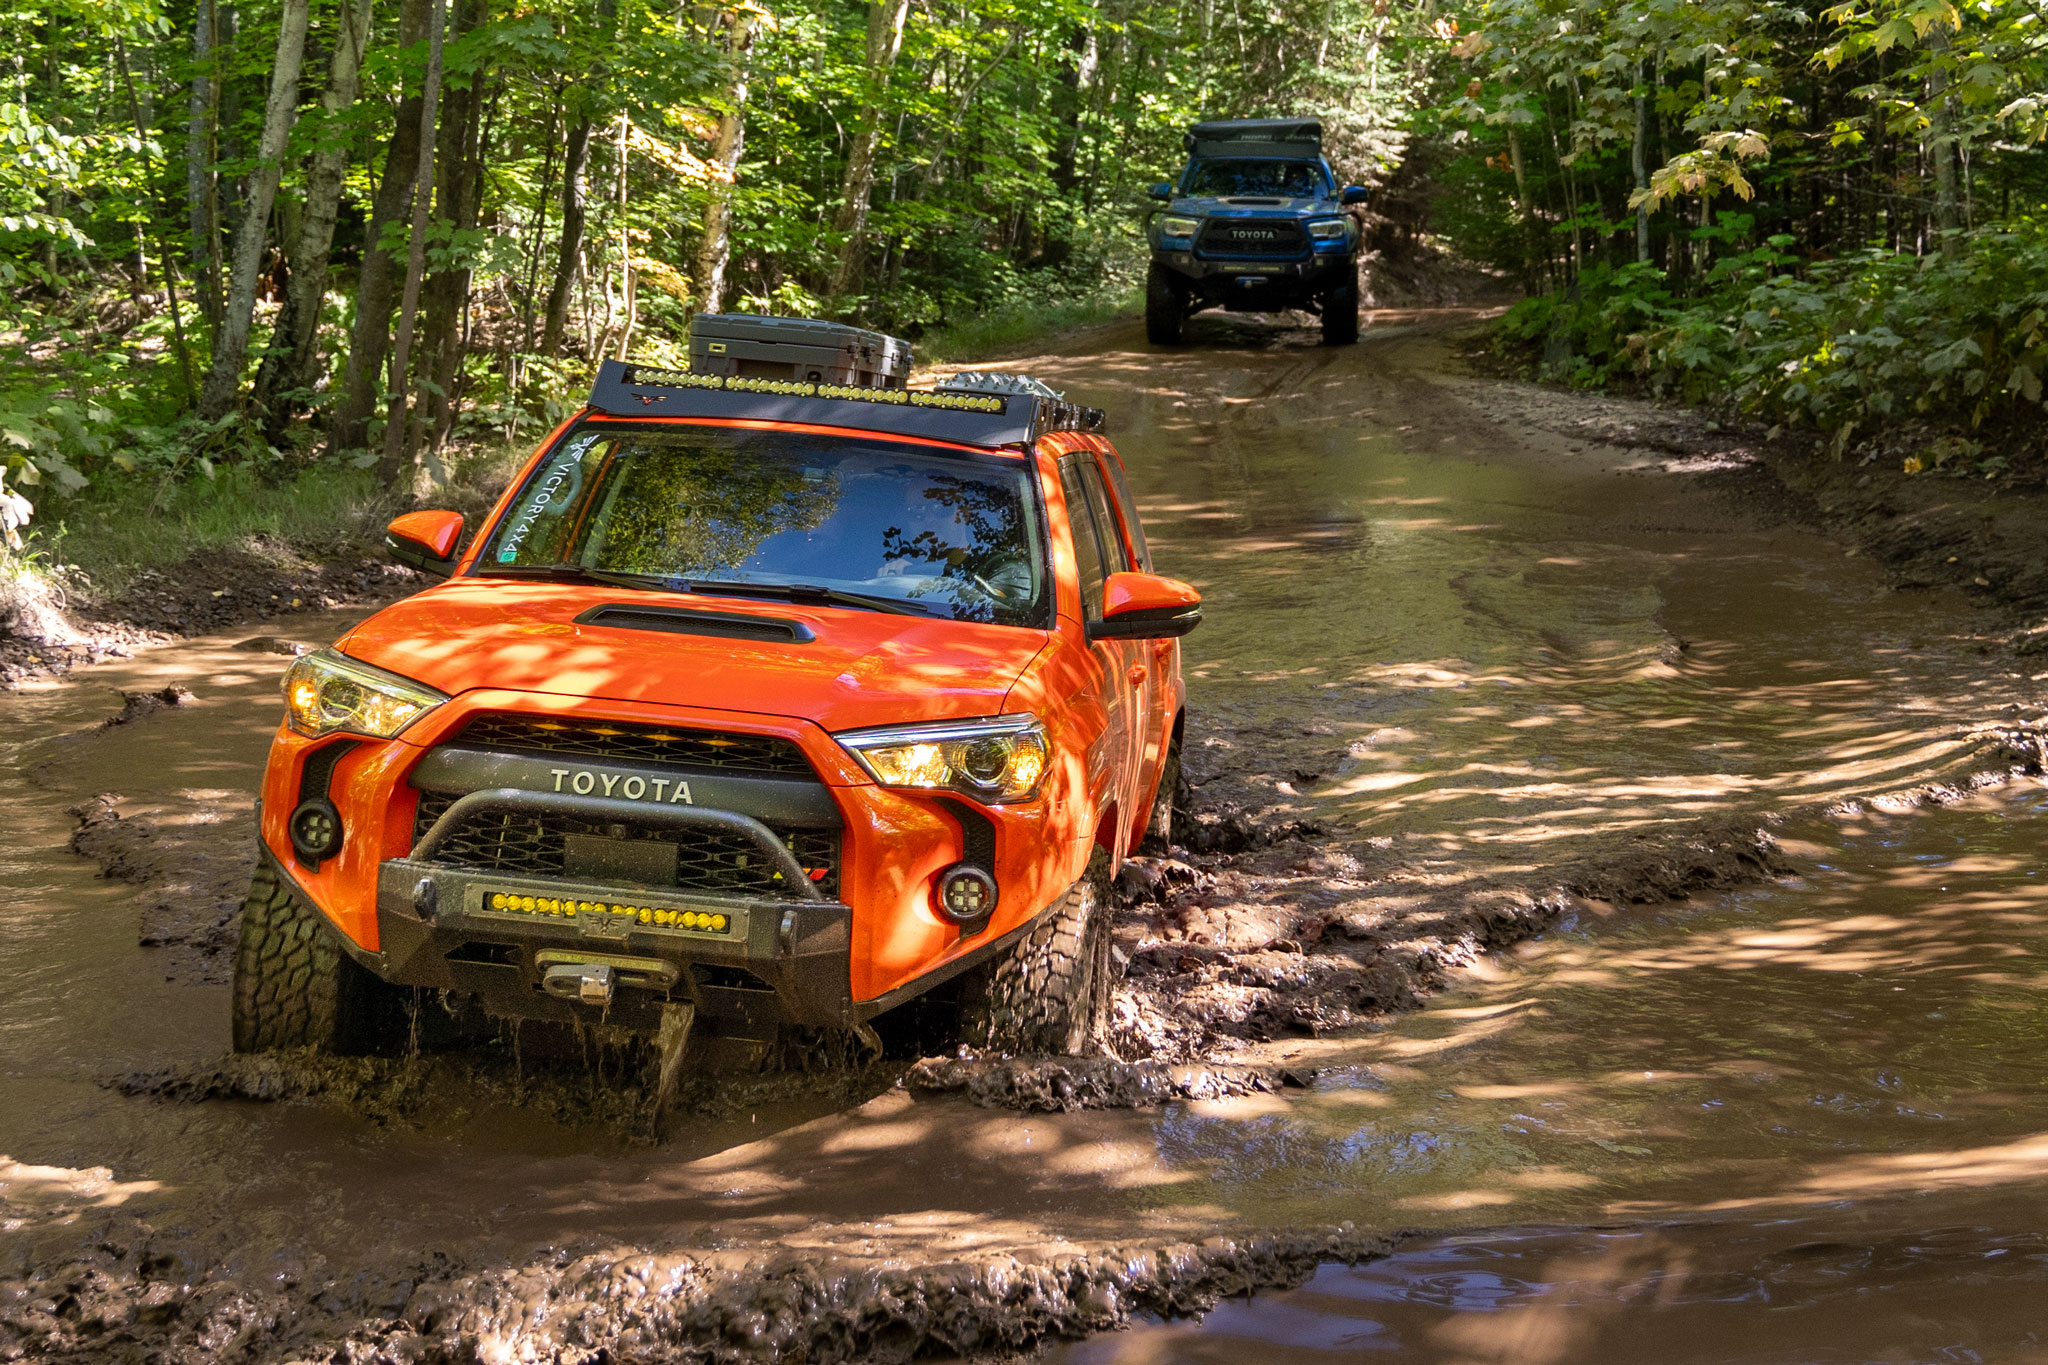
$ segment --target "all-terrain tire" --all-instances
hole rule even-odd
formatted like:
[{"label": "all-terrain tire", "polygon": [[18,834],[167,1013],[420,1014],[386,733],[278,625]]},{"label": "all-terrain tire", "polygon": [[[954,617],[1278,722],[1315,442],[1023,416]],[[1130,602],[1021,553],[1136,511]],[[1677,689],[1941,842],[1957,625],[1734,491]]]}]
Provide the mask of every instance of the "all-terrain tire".
[{"label": "all-terrain tire", "polygon": [[1171,272],[1157,262],[1152,262],[1148,269],[1146,289],[1145,319],[1147,339],[1155,345],[1171,346],[1180,344],[1187,309],[1184,289]]},{"label": "all-terrain tire", "polygon": [[378,978],[350,958],[317,911],[303,903],[269,865],[259,865],[243,908],[233,979],[232,1038],[235,1052],[250,1053],[309,1047],[328,1054],[351,1055],[374,1049],[402,1016],[401,991]]},{"label": "all-terrain tire", "polygon": [[1325,345],[1348,345],[1356,343],[1359,333],[1359,292],[1355,282],[1334,287],[1324,299],[1322,309],[1322,335]]},{"label": "all-terrain tire", "polygon": [[967,976],[962,989],[962,1040],[973,1047],[1020,1056],[1080,1056],[1100,1051],[1107,1027],[1111,984],[1108,855],[1097,849],[1084,876],[1011,947]]}]

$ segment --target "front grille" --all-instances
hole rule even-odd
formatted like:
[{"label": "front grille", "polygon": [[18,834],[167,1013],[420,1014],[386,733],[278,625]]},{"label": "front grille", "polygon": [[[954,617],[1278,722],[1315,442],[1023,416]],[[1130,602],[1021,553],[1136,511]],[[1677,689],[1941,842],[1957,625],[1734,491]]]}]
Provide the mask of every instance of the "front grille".
[{"label": "front grille", "polygon": [[[566,836],[583,835],[674,843],[678,848],[676,886],[686,890],[759,897],[797,897],[799,892],[785,882],[758,844],[744,836],[717,830],[667,827],[520,812],[486,811],[466,818],[435,855],[435,863],[525,876],[556,878],[565,876]],[[840,837],[836,830],[773,830],[807,872],[824,871],[812,881],[827,898],[838,899]],[[424,791],[420,796],[414,839],[416,844],[458,797]]]},{"label": "front grille", "polygon": [[1206,222],[1197,244],[1198,250],[1204,255],[1227,256],[1297,257],[1307,252],[1307,239],[1299,223],[1284,219],[1262,220],[1213,219]]},{"label": "front grille", "polygon": [[651,724],[508,714],[485,714],[472,719],[455,738],[462,743],[496,749],[689,765],[740,771],[815,775],[801,748],[788,739],[735,732],[719,732]]}]

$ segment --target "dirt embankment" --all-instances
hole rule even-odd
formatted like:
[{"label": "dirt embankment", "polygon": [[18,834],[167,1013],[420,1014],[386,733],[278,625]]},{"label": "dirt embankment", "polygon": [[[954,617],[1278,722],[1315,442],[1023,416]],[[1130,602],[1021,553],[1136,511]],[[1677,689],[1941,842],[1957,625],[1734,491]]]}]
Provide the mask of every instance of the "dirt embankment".
[{"label": "dirt embankment", "polygon": [[322,559],[282,543],[257,541],[241,548],[195,555],[170,569],[142,571],[118,598],[80,608],[68,604],[57,580],[26,575],[0,581],[0,688],[63,674],[76,666],[129,655],[134,649],[250,623],[357,606],[376,606],[418,590],[427,580],[367,549],[356,548]]}]

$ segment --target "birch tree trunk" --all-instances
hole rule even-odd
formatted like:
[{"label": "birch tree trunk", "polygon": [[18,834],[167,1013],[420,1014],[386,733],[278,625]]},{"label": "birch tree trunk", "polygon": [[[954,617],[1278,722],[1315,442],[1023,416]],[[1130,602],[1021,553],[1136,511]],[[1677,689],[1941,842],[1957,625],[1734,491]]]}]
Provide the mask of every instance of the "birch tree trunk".
[{"label": "birch tree trunk", "polygon": [[387,390],[387,419],[383,454],[378,467],[381,481],[388,486],[398,485],[402,475],[404,491],[410,496],[415,481],[406,450],[408,430],[407,409],[410,353],[424,269],[425,245],[434,188],[435,130],[442,74],[445,0],[432,0],[428,23],[429,55],[423,86],[418,139],[418,161],[414,179],[408,262]]},{"label": "birch tree trunk", "polygon": [[211,364],[201,395],[200,416],[209,421],[225,415],[237,397],[253,316],[256,290],[270,215],[281,175],[284,150],[296,110],[298,83],[309,19],[310,0],[285,0],[256,169],[251,176],[245,210],[237,231],[229,287]]},{"label": "birch tree trunk", "polygon": [[833,229],[839,240],[839,251],[826,292],[835,300],[849,293],[857,275],[865,245],[863,238],[878,141],[883,100],[902,44],[910,0],[871,0],[868,12],[867,68],[869,79],[868,97],[860,112],[849,153]]},{"label": "birch tree trunk", "polygon": [[721,46],[733,69],[710,160],[722,175],[710,181],[702,241],[693,268],[694,311],[716,312],[722,308],[726,269],[730,258],[731,204],[736,173],[744,146],[750,59],[758,28],[758,12],[751,9],[728,11],[720,16]]},{"label": "birch tree trunk", "polygon": [[349,162],[349,147],[334,135],[333,123],[354,104],[358,92],[361,58],[370,27],[373,0],[346,0],[338,15],[338,26],[322,108],[327,120],[327,141],[315,154],[308,173],[301,229],[291,257],[294,264],[284,302],[273,331],[271,350],[260,367],[254,390],[255,404],[265,412],[266,431],[275,445],[301,402],[287,395],[311,388],[317,377],[319,323],[329,278],[328,259],[338,214],[342,184]]},{"label": "birch tree trunk", "polygon": [[[342,395],[329,425],[328,449],[347,452],[367,447],[370,420],[376,408],[378,383],[391,337],[391,320],[399,263],[381,245],[387,227],[406,216],[419,157],[423,89],[406,94],[401,100],[366,231],[366,245],[358,273],[350,345],[342,382]],[[401,18],[400,43],[407,47],[420,41],[427,32],[429,12],[428,0],[407,0]]]}]

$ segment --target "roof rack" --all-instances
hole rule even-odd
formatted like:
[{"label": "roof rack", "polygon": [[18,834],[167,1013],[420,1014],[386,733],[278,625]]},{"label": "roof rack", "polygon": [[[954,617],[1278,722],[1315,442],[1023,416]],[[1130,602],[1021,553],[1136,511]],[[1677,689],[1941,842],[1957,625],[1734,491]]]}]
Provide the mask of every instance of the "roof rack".
[{"label": "roof rack", "polygon": [[1312,157],[1321,155],[1322,124],[1316,118],[1267,118],[1205,121],[1194,124],[1184,134],[1184,147],[1190,155],[1210,157],[1235,155],[1261,157]]},{"label": "roof rack", "polygon": [[695,373],[613,360],[602,361],[588,404],[593,411],[614,416],[652,416],[774,421],[848,428],[989,447],[1025,446],[1054,431],[1103,432],[1106,427],[1104,413],[1036,393],[1004,393],[964,388],[921,391]]}]

